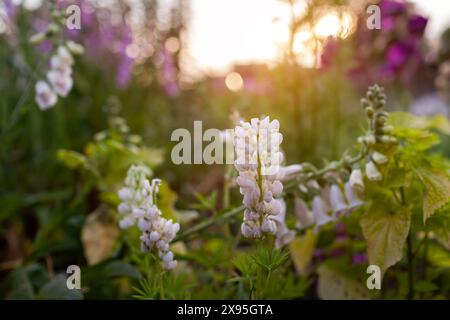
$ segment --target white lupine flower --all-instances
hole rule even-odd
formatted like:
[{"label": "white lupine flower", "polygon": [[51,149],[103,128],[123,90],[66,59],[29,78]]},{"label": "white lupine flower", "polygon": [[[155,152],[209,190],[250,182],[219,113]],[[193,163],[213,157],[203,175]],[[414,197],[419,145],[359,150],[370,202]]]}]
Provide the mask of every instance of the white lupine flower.
[{"label": "white lupine flower", "polygon": [[362,171],[359,169],[355,169],[351,172],[349,180],[350,185],[352,188],[361,192],[363,192],[365,188],[364,185],[362,174]]},{"label": "white lupine flower", "polygon": [[57,53],[51,57],[50,62],[51,69],[56,69],[61,71],[62,72],[69,72],[69,70],[71,74],[71,68],[74,62],[74,60],[72,56],[65,46],[61,46],[57,48]]},{"label": "white lupine flower", "polygon": [[67,41],[66,45],[70,52],[71,52],[76,55],[79,55],[84,53],[84,47],[81,45],[71,40],[70,40],[68,41]]},{"label": "white lupine flower", "polygon": [[169,249],[169,244],[175,237],[180,228],[179,224],[163,218],[161,212],[154,202],[161,180],[157,179],[153,179],[151,185],[146,177],[149,171],[145,167],[133,166],[129,169],[125,183],[125,187],[119,190],[118,195],[122,202],[119,206],[118,211],[125,216],[120,220],[119,225],[122,228],[128,228],[135,224],[142,231],[141,240],[141,250],[144,252],[150,252],[155,249],[162,261],[163,267],[169,270],[175,268],[177,264],[173,258],[173,254]]},{"label": "white lupine flower", "polygon": [[325,210],[325,206],[321,197],[317,195],[313,198],[312,209],[316,224],[316,229],[321,226],[326,224],[332,221],[332,219],[327,213]]},{"label": "white lupine flower", "polygon": [[378,181],[382,180],[382,176],[375,164],[374,162],[370,161],[366,164],[366,174],[368,179],[372,181]]},{"label": "white lupine flower", "polygon": [[312,213],[303,199],[299,198],[295,198],[295,213],[297,220],[296,228],[301,229],[306,228],[314,224],[314,217]]},{"label": "white lupine flower", "polygon": [[295,165],[284,166],[280,167],[279,172],[277,178],[282,181],[285,181],[290,179],[302,171],[303,167],[299,164],[293,164]]},{"label": "white lupine flower", "polygon": [[243,196],[243,202],[246,209],[244,215],[244,220],[240,230],[245,237],[254,238],[258,238],[264,233],[275,234],[276,228],[271,219],[281,212],[281,206],[276,197],[281,196],[283,189],[283,184],[277,179],[279,167],[283,157],[279,148],[282,140],[282,136],[279,132],[279,122],[276,120],[271,121],[268,117],[261,120],[255,118],[248,122],[241,121],[235,128],[235,147],[237,158],[235,162],[235,166],[239,173],[236,181],[240,188],[240,192]]},{"label": "white lupine flower", "polygon": [[51,84],[53,89],[59,96],[66,97],[72,88],[73,84],[73,80],[70,74],[65,73],[60,71],[56,69],[57,70],[50,70],[47,74],[47,78],[50,83]]},{"label": "white lupine flower", "polygon": [[373,161],[377,164],[384,164],[388,162],[388,158],[384,155],[376,151],[372,153],[371,157]]},{"label": "white lupine flower", "polygon": [[125,229],[127,229],[131,227],[134,223],[134,221],[129,217],[124,217],[123,219],[119,221],[119,224],[120,228]]},{"label": "white lupine flower", "polygon": [[331,206],[332,210],[336,217],[337,217],[343,212],[347,209],[347,204],[345,203],[343,195],[338,185],[335,184],[331,186],[329,199]]},{"label": "white lupine flower", "polygon": [[289,229],[286,224],[285,221],[286,209],[286,205],[284,201],[282,200],[278,200],[281,204],[281,210],[279,214],[271,219],[276,225],[276,235],[275,246],[278,250],[279,249],[290,243],[295,237],[295,232]]},{"label": "white lupine flower", "polygon": [[359,191],[351,186],[350,182],[346,182],[344,187],[345,191],[345,196],[349,204],[349,209],[352,210],[357,208],[363,205],[364,203],[360,198],[358,194]]},{"label": "white lupine flower", "polygon": [[48,84],[44,81],[38,81],[35,86],[35,90],[36,94],[35,97],[36,102],[41,110],[45,110],[50,108],[54,106],[56,104],[57,100],[57,96],[52,90]]}]

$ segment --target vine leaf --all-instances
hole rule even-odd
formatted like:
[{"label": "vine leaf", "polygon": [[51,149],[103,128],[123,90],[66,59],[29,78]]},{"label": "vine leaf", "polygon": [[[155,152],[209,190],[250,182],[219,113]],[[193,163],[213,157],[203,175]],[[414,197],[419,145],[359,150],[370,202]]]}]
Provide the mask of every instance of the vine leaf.
[{"label": "vine leaf", "polygon": [[388,208],[376,204],[371,206],[368,212],[361,217],[360,224],[362,228],[363,234],[367,242],[368,255],[370,264],[379,266],[383,274],[387,269],[401,260],[404,246],[410,228],[411,220],[411,213],[410,209],[406,207],[402,207],[393,212]]},{"label": "vine leaf", "polygon": [[419,178],[422,182],[425,188],[425,193],[423,203],[423,218],[424,224],[427,219],[433,215],[437,210],[441,208],[450,201],[450,180],[448,176],[435,170],[420,168],[415,171]]}]

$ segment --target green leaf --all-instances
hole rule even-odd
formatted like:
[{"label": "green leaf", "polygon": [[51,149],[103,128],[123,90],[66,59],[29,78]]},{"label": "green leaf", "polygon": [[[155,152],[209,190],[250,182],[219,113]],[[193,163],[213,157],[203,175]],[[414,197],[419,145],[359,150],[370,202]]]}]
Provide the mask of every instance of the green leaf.
[{"label": "green leaf", "polygon": [[23,268],[19,268],[12,273],[9,278],[10,284],[10,291],[6,294],[6,299],[23,300],[29,300],[34,298],[34,291],[32,285],[25,269]]},{"label": "green leaf", "polygon": [[57,300],[79,300],[83,299],[83,294],[79,290],[75,289],[68,289],[67,285],[67,281],[66,277],[62,274],[58,275],[41,288],[37,296],[38,299]]},{"label": "green leaf", "polygon": [[422,182],[425,188],[425,194],[423,202],[423,220],[424,222],[439,209],[450,201],[450,180],[445,173],[438,172],[434,170],[426,169],[422,167],[414,171]]},{"label": "green leaf", "polygon": [[438,115],[430,117],[424,117],[416,116],[410,113],[404,112],[394,112],[390,113],[389,122],[391,124],[397,128],[406,128],[419,130],[436,129],[446,134],[450,134],[450,122],[446,117],[442,115]]},{"label": "green leaf", "polygon": [[364,236],[367,242],[368,255],[370,264],[379,266],[383,273],[391,266],[397,263],[402,257],[404,245],[410,228],[411,220],[411,212],[409,208],[389,208],[384,206],[380,203],[374,203],[367,213],[361,217],[360,222]]},{"label": "green leaf", "polygon": [[83,155],[77,152],[69,150],[67,150],[61,149],[57,151],[57,158],[65,163],[66,166],[72,169],[74,169],[80,167],[85,166],[87,162],[87,158]]},{"label": "green leaf", "polygon": [[104,266],[102,270],[103,275],[107,277],[129,277],[137,279],[141,279],[141,275],[137,269],[130,264],[120,261],[112,261]]},{"label": "green leaf", "polygon": [[440,289],[439,288],[436,284],[428,281],[417,281],[414,286],[416,291],[419,292],[432,292]]}]

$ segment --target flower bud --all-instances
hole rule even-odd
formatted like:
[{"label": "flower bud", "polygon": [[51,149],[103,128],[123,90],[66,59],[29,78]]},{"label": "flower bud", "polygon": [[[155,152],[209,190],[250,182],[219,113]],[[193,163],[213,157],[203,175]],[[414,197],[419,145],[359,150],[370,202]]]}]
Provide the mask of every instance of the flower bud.
[{"label": "flower bud", "polygon": [[380,181],[382,180],[382,176],[375,164],[374,162],[370,161],[366,164],[366,174],[369,180],[374,181]]},{"label": "flower bud", "polygon": [[377,164],[384,164],[388,162],[388,158],[384,155],[378,152],[373,152],[371,156],[372,160]]},{"label": "flower bud", "polygon": [[300,198],[296,198],[294,203],[295,207],[295,213],[297,220],[297,225],[296,223],[297,228],[301,229],[306,228],[310,226],[314,223],[314,217],[312,213],[308,208],[305,202]]},{"label": "flower bud", "polygon": [[313,203],[312,208],[314,217],[316,222],[316,226],[318,227],[322,225],[326,224],[333,220],[331,218],[325,211],[323,201],[320,196],[315,196],[313,200]]},{"label": "flower bud", "polygon": [[347,206],[344,200],[343,195],[338,185],[335,184],[331,186],[330,191],[330,195],[329,199],[332,209],[332,210],[335,215],[335,216],[339,216],[341,213],[347,209]]},{"label": "flower bud", "polygon": [[349,180],[350,185],[352,188],[361,192],[363,192],[365,188],[364,185],[362,174],[362,171],[359,169],[355,169],[351,172]]}]

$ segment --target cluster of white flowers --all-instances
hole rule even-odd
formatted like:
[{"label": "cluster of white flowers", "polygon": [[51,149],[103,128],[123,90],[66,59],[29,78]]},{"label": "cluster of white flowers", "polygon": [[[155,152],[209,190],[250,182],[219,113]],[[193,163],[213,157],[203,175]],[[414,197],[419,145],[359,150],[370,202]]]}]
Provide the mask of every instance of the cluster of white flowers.
[{"label": "cluster of white flowers", "polygon": [[274,218],[282,212],[282,202],[277,197],[281,196],[283,190],[283,186],[279,179],[280,166],[283,156],[280,150],[280,145],[282,141],[282,135],[279,131],[279,122],[276,120],[270,121],[269,116],[261,120],[255,118],[248,122],[241,121],[235,128],[235,148],[237,158],[235,162],[235,166],[239,173],[236,181],[240,188],[245,208],[244,215],[244,220],[241,227],[242,234],[246,237],[255,238],[260,238],[263,233],[273,234],[277,234],[277,225]]},{"label": "cluster of white flowers", "polygon": [[161,181],[158,179],[154,179],[150,182],[146,177],[148,172],[144,167],[136,166],[132,166],[129,170],[125,183],[125,187],[119,190],[118,194],[121,201],[118,210],[123,216],[118,225],[124,229],[128,228],[136,224],[142,232],[141,238],[141,248],[143,252],[150,252],[155,249],[162,261],[163,267],[168,270],[176,268],[177,263],[173,254],[169,249],[169,244],[175,237],[180,228],[179,224],[167,219],[163,218],[161,212],[156,204],[156,198]]},{"label": "cluster of white flowers", "polygon": [[71,53],[81,53],[83,50],[82,46],[71,41],[69,41],[63,46],[59,46],[55,54],[50,59],[50,68],[47,72],[46,76],[47,80],[39,80],[35,86],[35,100],[41,110],[45,110],[54,106],[57,102],[58,96],[65,97],[68,95],[71,90],[73,85],[72,72],[72,68],[74,61],[73,57]]},{"label": "cluster of white flowers", "polygon": [[362,193],[364,190],[364,185],[361,169],[354,169],[351,173],[349,181],[345,183],[342,191],[340,186],[336,184],[331,185],[329,188],[322,190],[323,192],[314,196],[312,200],[311,211],[303,199],[299,198],[295,198],[295,211],[297,219],[297,228],[301,229],[315,225],[314,226],[316,231],[323,225],[335,220],[343,214],[349,213],[364,204],[363,200],[361,198]]}]

